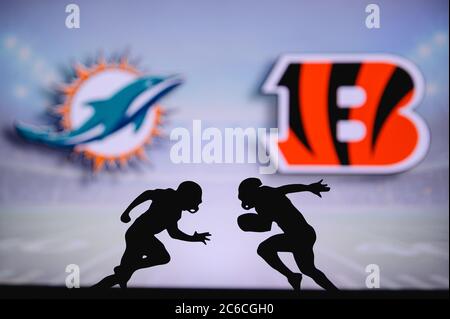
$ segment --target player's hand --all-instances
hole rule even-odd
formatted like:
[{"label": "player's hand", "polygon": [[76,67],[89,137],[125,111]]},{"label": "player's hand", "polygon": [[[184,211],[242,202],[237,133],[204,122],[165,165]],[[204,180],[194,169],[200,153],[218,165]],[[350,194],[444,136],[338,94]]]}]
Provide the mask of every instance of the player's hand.
[{"label": "player's hand", "polygon": [[127,214],[126,212],[121,215],[121,220],[123,223],[127,223],[130,222],[131,219],[128,213]]},{"label": "player's hand", "polygon": [[196,242],[202,242],[206,245],[207,243],[205,242],[211,240],[208,237],[212,235],[209,232],[201,233],[194,232],[193,236],[193,240]]},{"label": "player's hand", "polygon": [[309,186],[309,190],[316,195],[320,197],[322,197],[321,194],[321,192],[328,192],[330,189],[327,184],[322,184],[323,180],[323,179],[318,182],[310,184]]}]

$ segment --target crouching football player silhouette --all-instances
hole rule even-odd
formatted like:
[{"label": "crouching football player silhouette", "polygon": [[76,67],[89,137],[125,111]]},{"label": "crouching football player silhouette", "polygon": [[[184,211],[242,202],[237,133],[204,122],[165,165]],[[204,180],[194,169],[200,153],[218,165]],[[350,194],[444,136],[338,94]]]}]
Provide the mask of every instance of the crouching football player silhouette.
[{"label": "crouching football player silhouette", "polygon": [[182,215],[182,211],[186,210],[191,213],[195,213],[199,210],[199,206],[202,201],[202,189],[197,183],[190,181],[185,181],[179,185],[176,190],[170,189],[163,189],[147,190],[137,197],[128,207],[121,216],[121,221],[127,224],[130,220],[130,213],[133,208],[146,201],[151,200],[152,203],[147,211],[137,218],[127,231],[125,236],[126,246],[120,265],[114,268],[114,274],[106,277],[94,286],[97,288],[107,288],[119,284],[121,288],[126,288],[128,282],[134,272],[139,269],[151,267],[158,265],[167,264],[170,260],[170,256],[163,244],[154,236],[166,229],[172,238],[192,242],[201,242],[205,244],[209,240],[210,232],[200,233],[195,232],[192,236],[184,233],[178,227],[177,223]]},{"label": "crouching football player silhouette", "polygon": [[[290,193],[309,191],[320,197],[322,192],[327,192],[331,189],[321,181],[308,185],[297,184],[275,187],[264,186],[258,178],[247,178],[240,183],[238,196],[242,203],[242,208],[248,210],[255,208],[257,214],[244,214],[238,217],[238,225],[244,231],[263,232],[271,230],[271,224],[275,221],[284,233],[275,235],[262,242],[257,249],[257,253],[273,268],[285,276],[294,290],[300,290],[302,273],[312,278],[318,285],[327,290],[334,291],[339,289],[314,265],[314,257],[313,246],[316,240],[316,234],[312,226],[308,224],[303,216],[286,196]],[[301,273],[292,272],[279,258],[278,252],[292,252]]]}]

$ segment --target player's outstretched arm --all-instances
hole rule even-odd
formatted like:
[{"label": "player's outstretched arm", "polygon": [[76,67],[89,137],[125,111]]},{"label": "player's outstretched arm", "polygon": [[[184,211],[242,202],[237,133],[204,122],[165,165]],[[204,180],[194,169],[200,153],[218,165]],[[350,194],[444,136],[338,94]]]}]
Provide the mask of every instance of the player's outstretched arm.
[{"label": "player's outstretched arm", "polygon": [[206,241],[210,240],[208,237],[212,235],[209,232],[201,233],[194,232],[192,236],[185,233],[179,229],[177,224],[174,224],[174,225],[168,228],[167,229],[167,230],[169,234],[172,238],[184,241],[193,242],[203,242],[206,246]]},{"label": "player's outstretched arm", "polygon": [[321,180],[315,183],[308,185],[309,191],[320,197],[322,197],[321,194],[321,192],[326,192],[330,191],[330,187],[326,184],[322,183],[323,181],[323,179],[321,179]]},{"label": "player's outstretched arm", "polygon": [[280,191],[284,194],[300,192],[309,191],[308,185],[298,184],[288,184],[290,185],[286,185],[275,188]]},{"label": "player's outstretched arm", "polygon": [[323,179],[318,182],[314,183],[308,185],[298,184],[285,185],[277,188],[277,190],[281,191],[284,194],[299,192],[309,191],[322,198],[321,193],[322,192],[328,192],[330,189],[327,184],[323,184]]},{"label": "player's outstretched arm", "polygon": [[146,190],[135,199],[127,208],[123,213],[121,216],[121,221],[127,224],[130,220],[130,216],[129,215],[132,209],[144,202],[148,200],[152,200],[152,196],[153,192],[152,190]]}]

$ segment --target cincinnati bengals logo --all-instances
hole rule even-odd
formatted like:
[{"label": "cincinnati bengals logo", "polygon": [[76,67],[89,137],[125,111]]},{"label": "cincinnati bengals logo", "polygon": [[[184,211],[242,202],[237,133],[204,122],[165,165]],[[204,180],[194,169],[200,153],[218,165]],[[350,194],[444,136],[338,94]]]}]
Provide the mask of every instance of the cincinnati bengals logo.
[{"label": "cincinnati bengals logo", "polygon": [[280,57],[263,85],[263,92],[269,94],[278,94],[278,115],[279,137],[278,141],[272,138],[271,153],[277,150],[278,166],[281,172],[331,173],[391,173],[403,171],[411,167],[423,158],[429,146],[429,131],[422,119],[412,111],[423,96],[423,80],[421,74],[413,64],[399,57],[388,55],[289,55]]}]

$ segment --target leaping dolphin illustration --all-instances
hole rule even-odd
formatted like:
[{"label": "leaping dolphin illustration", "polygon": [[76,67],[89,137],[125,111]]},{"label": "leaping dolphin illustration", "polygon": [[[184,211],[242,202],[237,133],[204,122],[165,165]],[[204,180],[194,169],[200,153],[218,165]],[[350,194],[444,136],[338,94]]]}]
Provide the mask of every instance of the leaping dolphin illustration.
[{"label": "leaping dolphin illustration", "polygon": [[[47,129],[37,128],[26,124],[16,123],[15,127],[18,134],[27,140],[44,143],[50,146],[71,148],[77,145],[101,139],[119,130],[130,123],[135,123],[135,130],[138,130],[144,121],[147,111],[162,97],[184,82],[179,76],[160,77],[154,76],[145,76],[137,79],[117,92],[110,98],[103,100],[97,100],[85,103],[93,108],[93,113],[85,123],[78,128],[68,132],[58,132]],[[141,103],[132,103],[135,101],[144,101]]]}]

